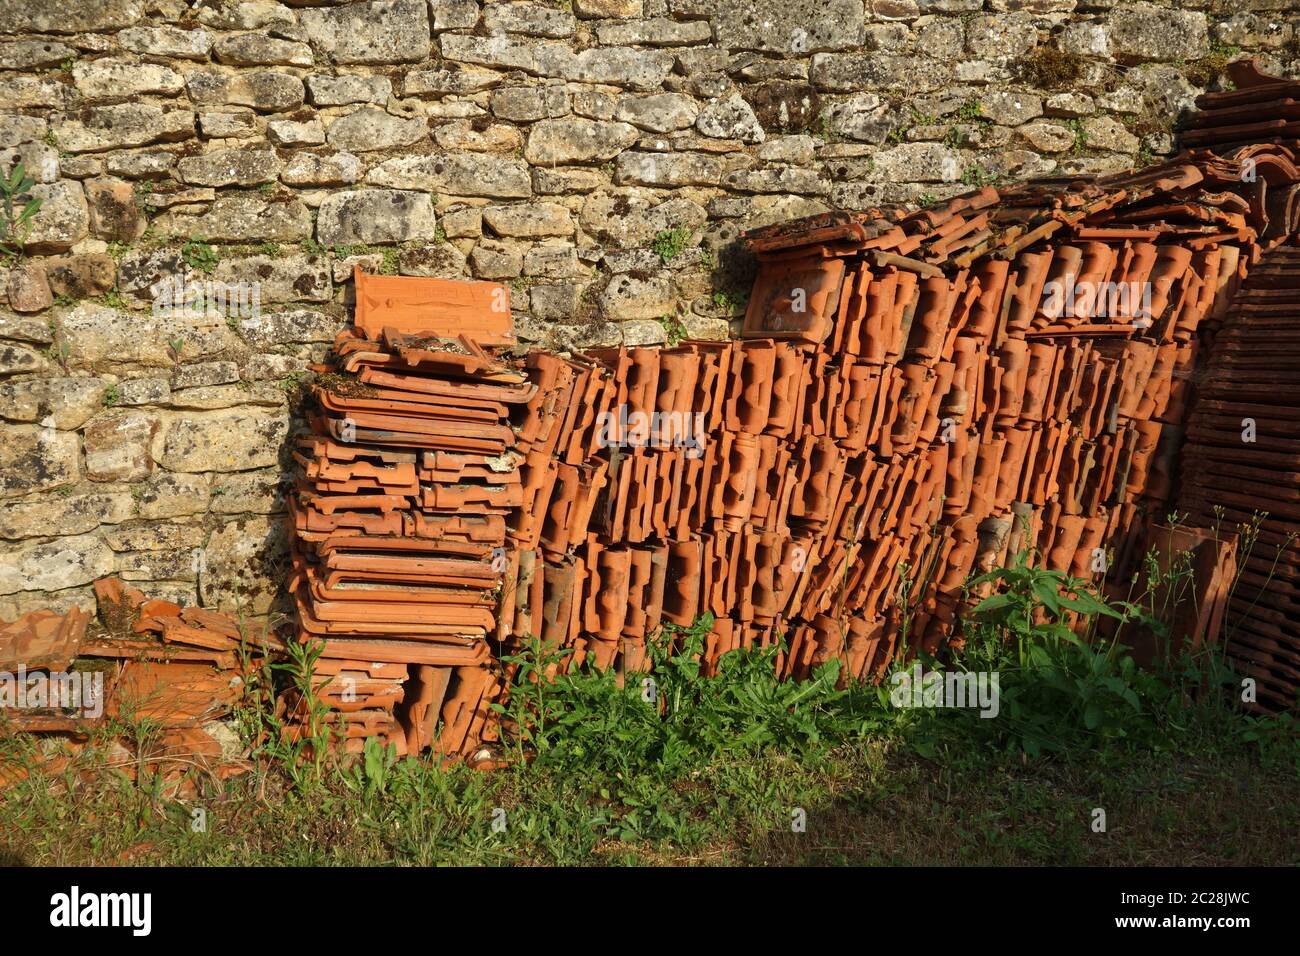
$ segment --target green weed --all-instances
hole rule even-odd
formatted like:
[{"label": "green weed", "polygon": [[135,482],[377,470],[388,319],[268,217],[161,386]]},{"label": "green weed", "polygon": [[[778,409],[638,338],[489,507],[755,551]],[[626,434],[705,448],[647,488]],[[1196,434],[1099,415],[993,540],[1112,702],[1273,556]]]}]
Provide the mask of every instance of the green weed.
[{"label": "green weed", "polygon": [[1082,120],[1078,118],[1073,118],[1065,121],[1064,125],[1073,133],[1073,142],[1070,149],[1071,153],[1076,155],[1081,153],[1088,148],[1088,138]]},{"label": "green weed", "polygon": [[1002,181],[1004,177],[1001,173],[990,173],[977,164],[972,164],[964,169],[961,179],[962,184],[978,188],[990,185],[995,185]]},{"label": "green weed", "polygon": [[17,162],[8,177],[0,176],[0,253],[10,257],[18,255],[33,227],[33,221],[42,206],[42,200],[31,195],[30,191],[35,185],[35,181],[28,175],[22,162]]},{"label": "green weed", "polygon": [[125,298],[118,289],[114,288],[106,291],[101,297],[102,304],[111,308],[120,310],[128,308],[128,304]]},{"label": "green weed", "polygon": [[[259,711],[240,714],[240,725],[243,732],[261,743],[254,747],[253,753],[270,757],[288,776],[295,790],[311,794],[326,784],[326,767],[338,767],[332,756],[330,745],[336,733],[330,722],[330,709],[318,694],[320,684],[316,681],[315,667],[325,646],[319,642],[303,644],[293,641],[286,645],[285,660],[271,663],[267,669],[258,675],[257,694],[250,706],[255,707],[259,699],[264,706]],[[285,688],[293,690],[296,703],[293,713],[297,727],[289,728],[274,709],[275,675],[283,675]]]},{"label": "green weed", "polygon": [[711,297],[715,306],[730,316],[738,314],[745,306],[746,298],[743,294],[728,290],[716,290]]},{"label": "green weed", "polygon": [[213,246],[203,239],[192,235],[182,246],[181,255],[184,262],[192,269],[210,275],[215,269],[220,260],[220,256]]},{"label": "green weed", "polygon": [[689,331],[683,320],[677,315],[661,317],[660,322],[664,326],[666,335],[666,343],[669,347],[673,347],[689,336]]},{"label": "green weed", "polygon": [[665,265],[683,252],[690,242],[693,233],[687,226],[672,229],[666,229],[657,233],[652,242],[651,248]]}]

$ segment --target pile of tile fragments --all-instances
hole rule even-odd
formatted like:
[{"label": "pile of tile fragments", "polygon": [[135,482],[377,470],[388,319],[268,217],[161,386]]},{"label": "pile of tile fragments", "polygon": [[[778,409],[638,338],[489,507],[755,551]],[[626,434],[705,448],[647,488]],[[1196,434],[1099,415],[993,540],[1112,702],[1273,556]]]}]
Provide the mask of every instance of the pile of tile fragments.
[{"label": "pile of tile fragments", "polygon": [[[0,628],[0,672],[6,674],[8,698],[0,719],[5,732],[21,731],[61,740],[62,746],[42,751],[46,771],[62,771],[85,746],[109,745],[109,765],[132,777],[142,765],[171,784],[193,784],[193,769],[223,777],[245,770],[234,734],[220,723],[243,697],[247,676],[268,655],[284,649],[272,634],[249,644],[233,619],[212,611],[149,598],[112,577],[96,581],[97,615],[74,608],[65,613],[38,610]],[[0,767],[0,784],[26,771],[16,766]],[[54,680],[73,678],[61,693],[50,692]]]}]

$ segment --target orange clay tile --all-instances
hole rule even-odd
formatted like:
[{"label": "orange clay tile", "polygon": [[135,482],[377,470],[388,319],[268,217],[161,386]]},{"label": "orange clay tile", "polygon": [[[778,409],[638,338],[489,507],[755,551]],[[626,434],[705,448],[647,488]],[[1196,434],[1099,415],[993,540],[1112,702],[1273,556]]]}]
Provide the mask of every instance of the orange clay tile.
[{"label": "orange clay tile", "polygon": [[356,303],[355,321],[357,328],[368,336],[377,336],[385,327],[416,334],[467,335],[483,346],[507,346],[513,344],[508,288],[496,283],[369,275],[356,268],[354,272]]}]

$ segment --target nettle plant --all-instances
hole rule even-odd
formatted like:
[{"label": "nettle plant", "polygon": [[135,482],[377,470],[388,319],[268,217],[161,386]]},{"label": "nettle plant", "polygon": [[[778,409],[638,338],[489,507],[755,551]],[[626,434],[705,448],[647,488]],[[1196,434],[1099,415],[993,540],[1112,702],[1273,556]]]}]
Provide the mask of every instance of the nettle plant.
[{"label": "nettle plant", "polygon": [[[1031,566],[1027,553],[1020,553],[1010,565],[970,579],[967,590],[991,584],[998,589],[978,603],[967,615],[966,667],[1001,672],[1000,720],[982,722],[1001,725],[992,729],[1004,743],[1035,757],[1044,752],[1062,753],[1120,739],[1149,739],[1155,729],[1154,712],[1170,699],[1169,691],[1154,672],[1140,669],[1119,638],[1126,626],[1163,633],[1167,626],[1134,603],[1104,601],[1088,582],[1049,568]],[[1105,640],[1094,635],[1098,621],[1111,618],[1114,636]]]},{"label": "nettle plant", "polygon": [[1008,567],[998,568],[973,578],[967,584],[968,590],[992,583],[998,590],[984,599],[971,611],[971,619],[981,625],[990,626],[1013,641],[1017,651],[1018,662],[1022,667],[1031,661],[1034,649],[1062,642],[1075,643],[1081,640],[1071,625],[1071,615],[1090,617],[1101,615],[1123,620],[1126,614],[1099,598],[1088,583],[1059,571],[1030,565],[1028,553],[1021,552]]}]

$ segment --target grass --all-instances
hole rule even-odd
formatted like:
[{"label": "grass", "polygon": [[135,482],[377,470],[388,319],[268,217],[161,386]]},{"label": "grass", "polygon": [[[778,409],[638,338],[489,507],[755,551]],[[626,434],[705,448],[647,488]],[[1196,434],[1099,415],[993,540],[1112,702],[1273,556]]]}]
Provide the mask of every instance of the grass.
[{"label": "grass", "polygon": [[[0,856],[38,865],[494,865],[984,864],[1173,865],[1291,865],[1299,861],[1300,806],[1294,769],[1261,764],[1256,754],[1236,750],[1136,756],[1119,765],[1106,761],[1064,764],[990,755],[925,759],[898,742],[856,740],[815,756],[770,752],[749,756],[725,755],[674,777],[587,775],[517,766],[493,773],[400,761],[383,790],[368,794],[338,781],[310,793],[295,792],[276,772],[239,777],[199,802],[166,801],[114,774],[66,789],[32,783],[13,793],[0,808]],[[1091,810],[1100,805],[1107,813],[1107,833],[1091,832]],[[192,832],[192,808],[207,809],[207,832]],[[806,832],[791,832],[791,813],[796,807],[806,811]],[[492,832],[496,808],[504,810],[505,830]]]},{"label": "grass", "polygon": [[[281,744],[271,685],[310,688],[314,657],[308,648],[276,667],[253,671],[250,698],[231,720],[251,748],[252,771],[225,781],[192,767],[193,790],[178,798],[139,761],[107,770],[107,735],[76,758],[89,771],[29,776],[0,796],[0,857],[29,864],[319,865],[580,865],[892,864],[1279,865],[1300,863],[1300,726],[1293,717],[1250,717],[1219,692],[1237,686],[1216,650],[1171,657],[1152,670],[1137,670],[1118,639],[1081,640],[1067,623],[1081,616],[1087,633],[1107,621],[1160,630],[1148,594],[1182,578],[1180,567],[1125,602],[1104,603],[1086,583],[1018,561],[968,585],[976,595],[996,584],[967,617],[964,651],[951,665],[1001,673],[1001,719],[981,719],[975,710],[903,708],[891,705],[890,679],[879,686],[846,681],[833,658],[800,683],[772,681],[777,647],[725,654],[715,676],[704,675],[699,654],[713,621],[706,615],[688,629],[670,627],[647,647],[654,665],[648,676],[582,669],[534,640],[503,659],[517,677],[510,699],[496,706],[502,724],[504,768],[489,772],[394,756],[375,744],[359,759],[338,763],[320,746],[331,734],[323,712],[309,710],[307,740]],[[127,719],[112,732],[144,748],[158,735],[155,724]],[[0,757],[17,764],[31,757],[31,738],[0,737]],[[1092,829],[1095,810],[1105,810],[1105,832]],[[196,833],[194,809],[206,811],[206,828]]]}]

